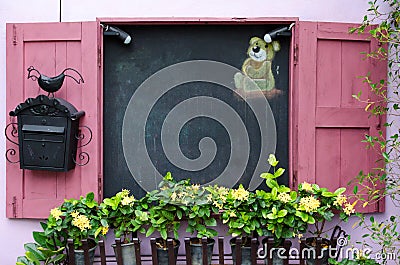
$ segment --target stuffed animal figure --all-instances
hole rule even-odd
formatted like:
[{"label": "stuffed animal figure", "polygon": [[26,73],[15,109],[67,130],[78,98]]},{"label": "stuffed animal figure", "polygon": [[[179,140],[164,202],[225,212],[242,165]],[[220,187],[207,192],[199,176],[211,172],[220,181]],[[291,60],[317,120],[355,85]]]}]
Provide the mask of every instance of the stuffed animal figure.
[{"label": "stuffed animal figure", "polygon": [[253,91],[259,88],[262,91],[272,91],[275,87],[275,79],[272,72],[272,61],[275,57],[275,53],[280,50],[280,45],[278,41],[274,41],[271,43],[267,43],[262,39],[258,37],[251,38],[249,43],[250,45],[247,51],[248,58],[244,62],[242,68],[242,72],[236,73],[234,77],[234,80],[236,88],[241,90],[248,91]]}]

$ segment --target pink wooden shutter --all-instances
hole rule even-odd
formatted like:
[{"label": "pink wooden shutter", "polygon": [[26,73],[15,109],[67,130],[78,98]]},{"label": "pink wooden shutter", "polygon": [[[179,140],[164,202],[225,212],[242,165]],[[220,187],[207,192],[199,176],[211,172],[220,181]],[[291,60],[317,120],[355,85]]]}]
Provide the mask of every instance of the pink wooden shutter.
[{"label": "pink wooden shutter", "polygon": [[[47,171],[21,170],[18,164],[6,164],[6,185],[7,217],[12,218],[44,218],[48,216],[50,209],[61,204],[65,198],[78,197],[92,190],[96,195],[97,199],[101,198],[102,164],[101,133],[102,123],[101,108],[102,104],[100,52],[99,44],[101,39],[98,23],[94,22],[85,22],[83,23],[46,23],[24,24],[7,24],[7,53],[7,111],[13,110],[20,103],[24,101],[29,97],[35,97],[39,94],[47,94],[39,90],[37,83],[27,79],[27,68],[32,65],[43,73],[50,76],[58,74],[68,66],[77,69],[83,76],[85,83],[79,85],[67,78],[61,90],[56,93],[56,97],[63,98],[70,102],[79,110],[83,110],[87,113],[81,120],[81,124],[90,127],[93,133],[93,138],[91,143],[81,149],[90,155],[90,162],[85,166],[81,167],[77,166],[73,171],[59,173]],[[11,143],[7,143],[7,148],[13,147]]]},{"label": "pink wooden shutter", "polygon": [[[295,68],[295,85],[294,89],[297,126],[296,131],[297,141],[294,164],[297,183],[305,181],[323,186],[333,190],[341,186],[346,187],[349,180],[357,176],[360,170],[367,172],[374,167],[377,156],[373,151],[365,149],[366,145],[361,142],[366,134],[377,135],[377,130],[384,122],[375,117],[370,117],[364,110],[364,105],[353,98],[352,94],[357,94],[360,89],[364,92],[362,98],[373,97],[368,87],[359,77],[371,72],[376,81],[386,76],[386,62],[376,62],[376,60],[365,59],[361,52],[368,52],[376,49],[377,42],[368,40],[366,35],[348,34],[349,29],[356,25],[337,23],[300,22],[296,31],[297,37],[298,63]],[[378,204],[372,205],[362,211],[372,212],[384,210],[384,205],[382,201]],[[347,187],[347,193],[352,195],[353,187]]]}]

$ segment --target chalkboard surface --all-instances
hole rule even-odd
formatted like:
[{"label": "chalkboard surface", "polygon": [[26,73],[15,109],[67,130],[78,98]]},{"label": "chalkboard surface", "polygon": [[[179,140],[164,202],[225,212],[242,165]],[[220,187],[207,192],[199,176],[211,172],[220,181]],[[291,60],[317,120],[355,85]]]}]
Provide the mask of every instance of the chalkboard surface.
[{"label": "chalkboard surface", "polygon": [[[176,179],[190,178],[194,182],[205,184],[218,177],[226,168],[232,155],[231,131],[224,126],[224,122],[205,116],[194,117],[183,124],[176,125],[180,130],[175,136],[179,143],[177,147],[188,160],[194,160],[202,156],[199,146],[204,138],[211,138],[215,145],[215,151],[212,155],[212,160],[205,166],[195,170],[182,167],[171,162],[171,157],[165,151],[162,141],[162,127],[179,121],[168,118],[174,108],[179,112],[190,112],[189,106],[178,107],[181,103],[198,97],[199,101],[190,101],[190,108],[204,108],[201,98],[211,98],[224,103],[235,111],[245,126],[248,137],[248,144],[246,139],[234,139],[239,144],[248,145],[249,153],[243,173],[239,176],[232,176],[232,184],[236,187],[240,182],[247,187],[253,177],[255,167],[259,161],[267,164],[267,157],[260,157],[262,150],[262,131],[254,111],[246,100],[239,97],[228,88],[212,82],[196,81],[188,82],[175,86],[162,95],[151,107],[146,119],[143,135],[129,135],[134,138],[144,137],[145,150],[136,154],[132,162],[126,159],[126,150],[137,150],[134,142],[123,138],[124,123],[135,122],[135,112],[139,117],[146,106],[136,105],[132,107],[132,97],[141,85],[150,77],[159,71],[179,63],[197,60],[209,60],[226,64],[241,70],[243,62],[248,58],[249,40],[255,36],[263,38],[264,34],[283,25],[182,25],[160,26],[119,26],[132,36],[132,44],[125,45],[115,37],[104,36],[104,196],[112,196],[123,188],[129,189],[137,197],[143,196],[146,191],[138,182],[142,180],[156,180],[155,175],[159,174],[163,175],[169,170]],[[276,53],[271,67],[275,80],[275,87],[280,90],[279,94],[267,100],[272,111],[276,129],[276,153],[281,167],[288,168],[288,98],[289,76],[289,54],[290,38],[284,37],[278,39],[281,49]],[[152,170],[142,168],[145,163],[140,163],[142,155],[149,158],[153,166]],[[286,172],[279,182],[288,184],[288,176]],[[214,102],[205,107],[212,111]],[[146,87],[147,91],[152,92],[152,87]],[[129,105],[130,111],[130,116],[126,113]],[[264,183],[258,188],[266,188]],[[236,177],[240,180],[235,184]],[[163,124],[167,119],[169,124]]]}]

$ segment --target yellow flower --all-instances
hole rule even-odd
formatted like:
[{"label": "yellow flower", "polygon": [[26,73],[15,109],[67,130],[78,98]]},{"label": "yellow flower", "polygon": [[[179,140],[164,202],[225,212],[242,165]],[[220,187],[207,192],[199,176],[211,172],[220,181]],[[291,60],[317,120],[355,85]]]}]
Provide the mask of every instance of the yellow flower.
[{"label": "yellow flower", "polygon": [[284,203],[287,203],[291,201],[291,198],[289,194],[287,193],[279,193],[277,197],[279,198],[277,199]]},{"label": "yellow flower", "polygon": [[124,197],[122,198],[129,196],[130,192],[130,191],[126,189],[122,189],[121,193],[121,197]]},{"label": "yellow flower", "polygon": [[223,207],[223,205],[218,203],[219,202],[215,201],[214,200],[213,205],[220,209],[224,208]]},{"label": "yellow flower", "polygon": [[301,233],[297,234],[298,239],[301,239],[303,236],[303,234],[299,234]]},{"label": "yellow flower", "polygon": [[210,202],[212,201],[212,194],[208,194],[207,197],[207,201]]},{"label": "yellow flower", "polygon": [[303,182],[302,185],[302,190],[310,192],[312,191],[312,185],[306,182]]},{"label": "yellow flower", "polygon": [[177,193],[175,192],[174,191],[171,195],[171,200],[175,201],[177,197]]},{"label": "yellow flower", "polygon": [[74,219],[75,218],[79,215],[79,211],[78,213],[76,210],[72,212],[71,215]]},{"label": "yellow flower", "polygon": [[219,187],[218,189],[219,199],[224,203],[226,202],[227,196],[229,192],[229,190],[225,187]]},{"label": "yellow flower", "polygon": [[312,212],[316,210],[320,207],[320,201],[316,199],[312,196],[308,196],[300,199],[300,207],[301,207],[307,212]]},{"label": "yellow flower", "polygon": [[58,208],[53,208],[55,209],[51,209],[50,214],[57,220],[61,219],[62,211]]},{"label": "yellow flower", "polygon": [[86,216],[82,215],[79,214],[79,215],[75,217],[72,221],[72,225],[76,226],[77,227],[82,231],[85,231],[87,229],[91,229],[90,221]]},{"label": "yellow flower", "polygon": [[236,215],[233,211],[231,212],[230,212],[229,216],[232,217],[238,217]]},{"label": "yellow flower", "polygon": [[355,212],[354,206],[351,204],[347,203],[345,206],[344,211],[347,215],[350,215]]},{"label": "yellow flower", "polygon": [[195,184],[197,185],[193,184],[192,183],[192,187],[191,185],[193,191],[196,192],[200,189],[200,184]]},{"label": "yellow flower", "polygon": [[101,231],[102,235],[106,235],[108,233],[109,227],[107,226],[104,227],[103,226]]},{"label": "yellow flower", "polygon": [[338,195],[336,199],[333,204],[336,206],[343,206],[347,201],[347,200],[346,196],[342,195]]},{"label": "yellow flower", "polygon": [[129,205],[135,201],[135,200],[134,196],[126,196],[128,197],[124,197],[121,202],[121,204],[125,206],[125,205]]},{"label": "yellow flower", "polygon": [[238,189],[235,190],[234,188],[232,191],[232,197],[236,200],[238,200],[243,201],[248,199],[249,193],[248,191],[244,189],[242,185],[240,185]]}]

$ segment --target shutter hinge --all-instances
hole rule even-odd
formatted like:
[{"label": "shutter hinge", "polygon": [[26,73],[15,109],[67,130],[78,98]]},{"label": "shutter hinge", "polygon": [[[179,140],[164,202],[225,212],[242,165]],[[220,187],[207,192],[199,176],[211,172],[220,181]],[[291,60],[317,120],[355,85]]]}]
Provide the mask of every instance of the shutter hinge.
[{"label": "shutter hinge", "polygon": [[103,186],[102,181],[103,177],[102,174],[99,174],[98,177],[98,187],[99,199],[102,198],[103,198],[103,193],[102,195],[103,190]]},{"label": "shutter hinge", "polygon": [[12,35],[13,33],[12,42],[15,47],[17,44],[17,37],[16,26],[17,25],[13,24],[13,28],[12,30],[13,32]]},{"label": "shutter hinge", "polygon": [[294,56],[293,54],[294,58],[294,64],[297,65],[298,63],[298,44],[295,44],[294,49]]},{"label": "shutter hinge", "polygon": [[17,200],[16,196],[13,196],[12,203],[12,207],[13,217],[16,218],[17,216]]},{"label": "shutter hinge", "polygon": [[102,61],[101,63],[102,60],[101,47],[98,47],[98,55],[97,53],[98,57],[97,60],[98,58],[98,67],[101,67]]},{"label": "shutter hinge", "polygon": [[298,180],[297,177],[297,170],[294,170],[293,173],[292,188],[292,190],[296,190],[297,188],[297,184]]}]

